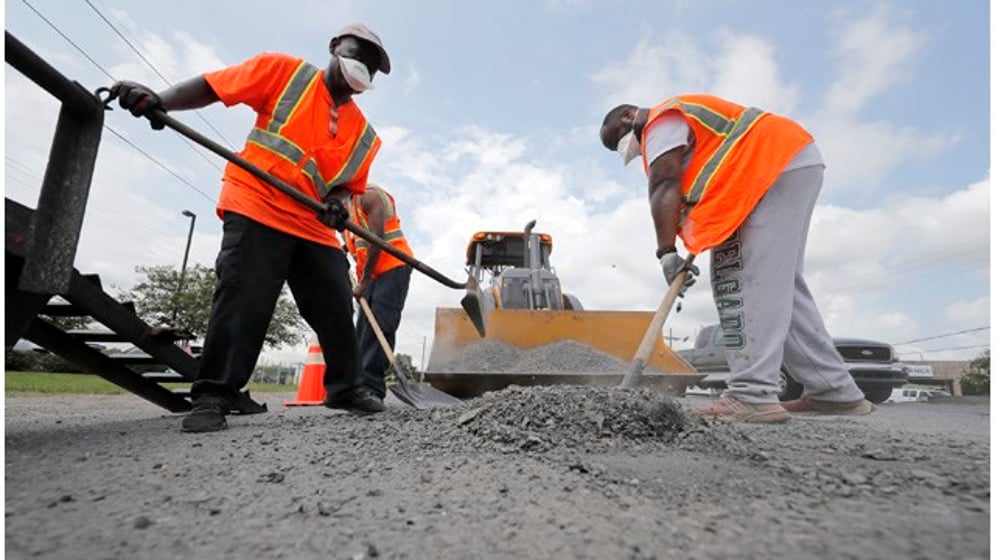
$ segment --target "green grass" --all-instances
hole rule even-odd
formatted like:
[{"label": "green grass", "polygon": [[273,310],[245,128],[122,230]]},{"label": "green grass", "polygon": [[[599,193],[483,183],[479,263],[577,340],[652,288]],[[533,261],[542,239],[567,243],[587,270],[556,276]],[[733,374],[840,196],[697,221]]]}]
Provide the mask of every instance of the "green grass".
[{"label": "green grass", "polygon": [[[127,391],[95,375],[54,373],[24,372],[9,371],[5,373],[5,396],[41,396],[53,394],[123,394]],[[284,385],[249,383],[247,388],[252,393],[275,392],[297,392],[297,385]],[[163,386],[173,389],[190,387],[187,383],[167,383]]]}]

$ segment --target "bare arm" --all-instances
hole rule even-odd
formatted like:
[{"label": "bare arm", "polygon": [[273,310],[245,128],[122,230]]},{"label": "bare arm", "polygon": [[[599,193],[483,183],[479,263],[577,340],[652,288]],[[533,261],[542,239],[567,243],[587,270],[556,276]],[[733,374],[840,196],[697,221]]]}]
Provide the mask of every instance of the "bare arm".
[{"label": "bare arm", "polygon": [[190,79],[174,85],[159,93],[163,109],[167,111],[197,109],[207,106],[220,99],[202,75]]},{"label": "bare arm", "polygon": [[667,152],[655,159],[649,166],[648,191],[651,212],[656,232],[658,249],[674,247],[676,238],[682,202],[682,195],[680,186],[682,173],[681,166],[686,147],[678,147]]},{"label": "bare arm", "polygon": [[[385,236],[386,221],[391,211],[385,198],[379,190],[370,188],[360,198],[359,202],[368,219],[370,231],[383,240]],[[359,296],[363,293],[372,281],[373,273],[382,250],[378,245],[370,244],[367,251],[367,256],[359,287]]]}]

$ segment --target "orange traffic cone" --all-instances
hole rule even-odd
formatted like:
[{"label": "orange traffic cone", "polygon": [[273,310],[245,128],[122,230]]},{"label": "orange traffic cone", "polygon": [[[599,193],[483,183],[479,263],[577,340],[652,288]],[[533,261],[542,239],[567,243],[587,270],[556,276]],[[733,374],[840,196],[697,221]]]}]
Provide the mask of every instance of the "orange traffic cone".
[{"label": "orange traffic cone", "polygon": [[325,366],[321,348],[316,338],[312,338],[309,348],[307,358],[301,376],[296,400],[284,402],[284,406],[306,406],[321,405],[326,395],[326,391],[323,382]]}]

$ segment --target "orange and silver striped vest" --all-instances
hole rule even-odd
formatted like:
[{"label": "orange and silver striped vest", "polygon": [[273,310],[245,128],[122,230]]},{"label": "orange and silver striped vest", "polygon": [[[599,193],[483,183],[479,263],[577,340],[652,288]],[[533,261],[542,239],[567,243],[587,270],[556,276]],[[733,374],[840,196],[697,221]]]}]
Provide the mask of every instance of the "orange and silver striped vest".
[{"label": "orange and silver striped vest", "polygon": [[[385,221],[384,235],[383,239],[409,256],[414,255],[401,229],[400,220],[396,211],[396,204],[392,196],[380,187],[368,183],[367,191],[374,191],[388,201],[390,205],[390,214]],[[344,231],[347,248],[356,261],[357,276],[361,276],[365,272],[369,243],[348,231]],[[373,272],[373,280],[388,271],[407,264],[385,251],[381,251]],[[350,208],[351,220],[362,228],[372,231],[370,227],[368,216],[362,209],[361,200],[362,195],[354,195],[351,200]]]},{"label": "orange and silver striped vest", "polygon": [[285,86],[270,119],[264,123],[258,122],[248,135],[248,143],[295,164],[313,183],[320,198],[325,199],[333,188],[349,182],[362,167],[365,160],[379,148],[380,141],[373,127],[364,119],[361,130],[354,131],[357,137],[347,159],[343,162],[326,163],[321,153],[314,153],[301,148],[311,144],[311,136],[314,132],[313,114],[299,114],[297,109],[306,92],[312,88],[324,87],[321,81],[322,74],[320,69],[302,60]]},{"label": "orange and silver striped vest", "polygon": [[[812,136],[798,124],[787,118],[752,107],[748,108],[711,95],[694,94],[676,96],[665,101],[650,110],[644,132],[654,120],[667,111],[677,111],[683,115],[694,135],[693,153],[682,176],[683,207],[678,232],[690,253],[699,254],[720,244],[736,231],[777,178],[790,159],[812,141]],[[644,137],[642,141],[644,170],[649,173]]]}]

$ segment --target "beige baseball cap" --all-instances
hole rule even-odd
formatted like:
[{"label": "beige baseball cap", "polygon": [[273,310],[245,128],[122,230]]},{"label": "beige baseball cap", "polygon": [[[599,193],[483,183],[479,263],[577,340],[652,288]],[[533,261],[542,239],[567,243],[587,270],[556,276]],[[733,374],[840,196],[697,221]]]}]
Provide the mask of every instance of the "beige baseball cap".
[{"label": "beige baseball cap", "polygon": [[348,25],[341,29],[339,33],[332,38],[333,41],[344,36],[352,36],[365,41],[375,46],[380,55],[380,63],[378,70],[385,74],[389,74],[391,69],[390,61],[388,56],[378,35],[372,31],[362,23],[354,23]]}]

